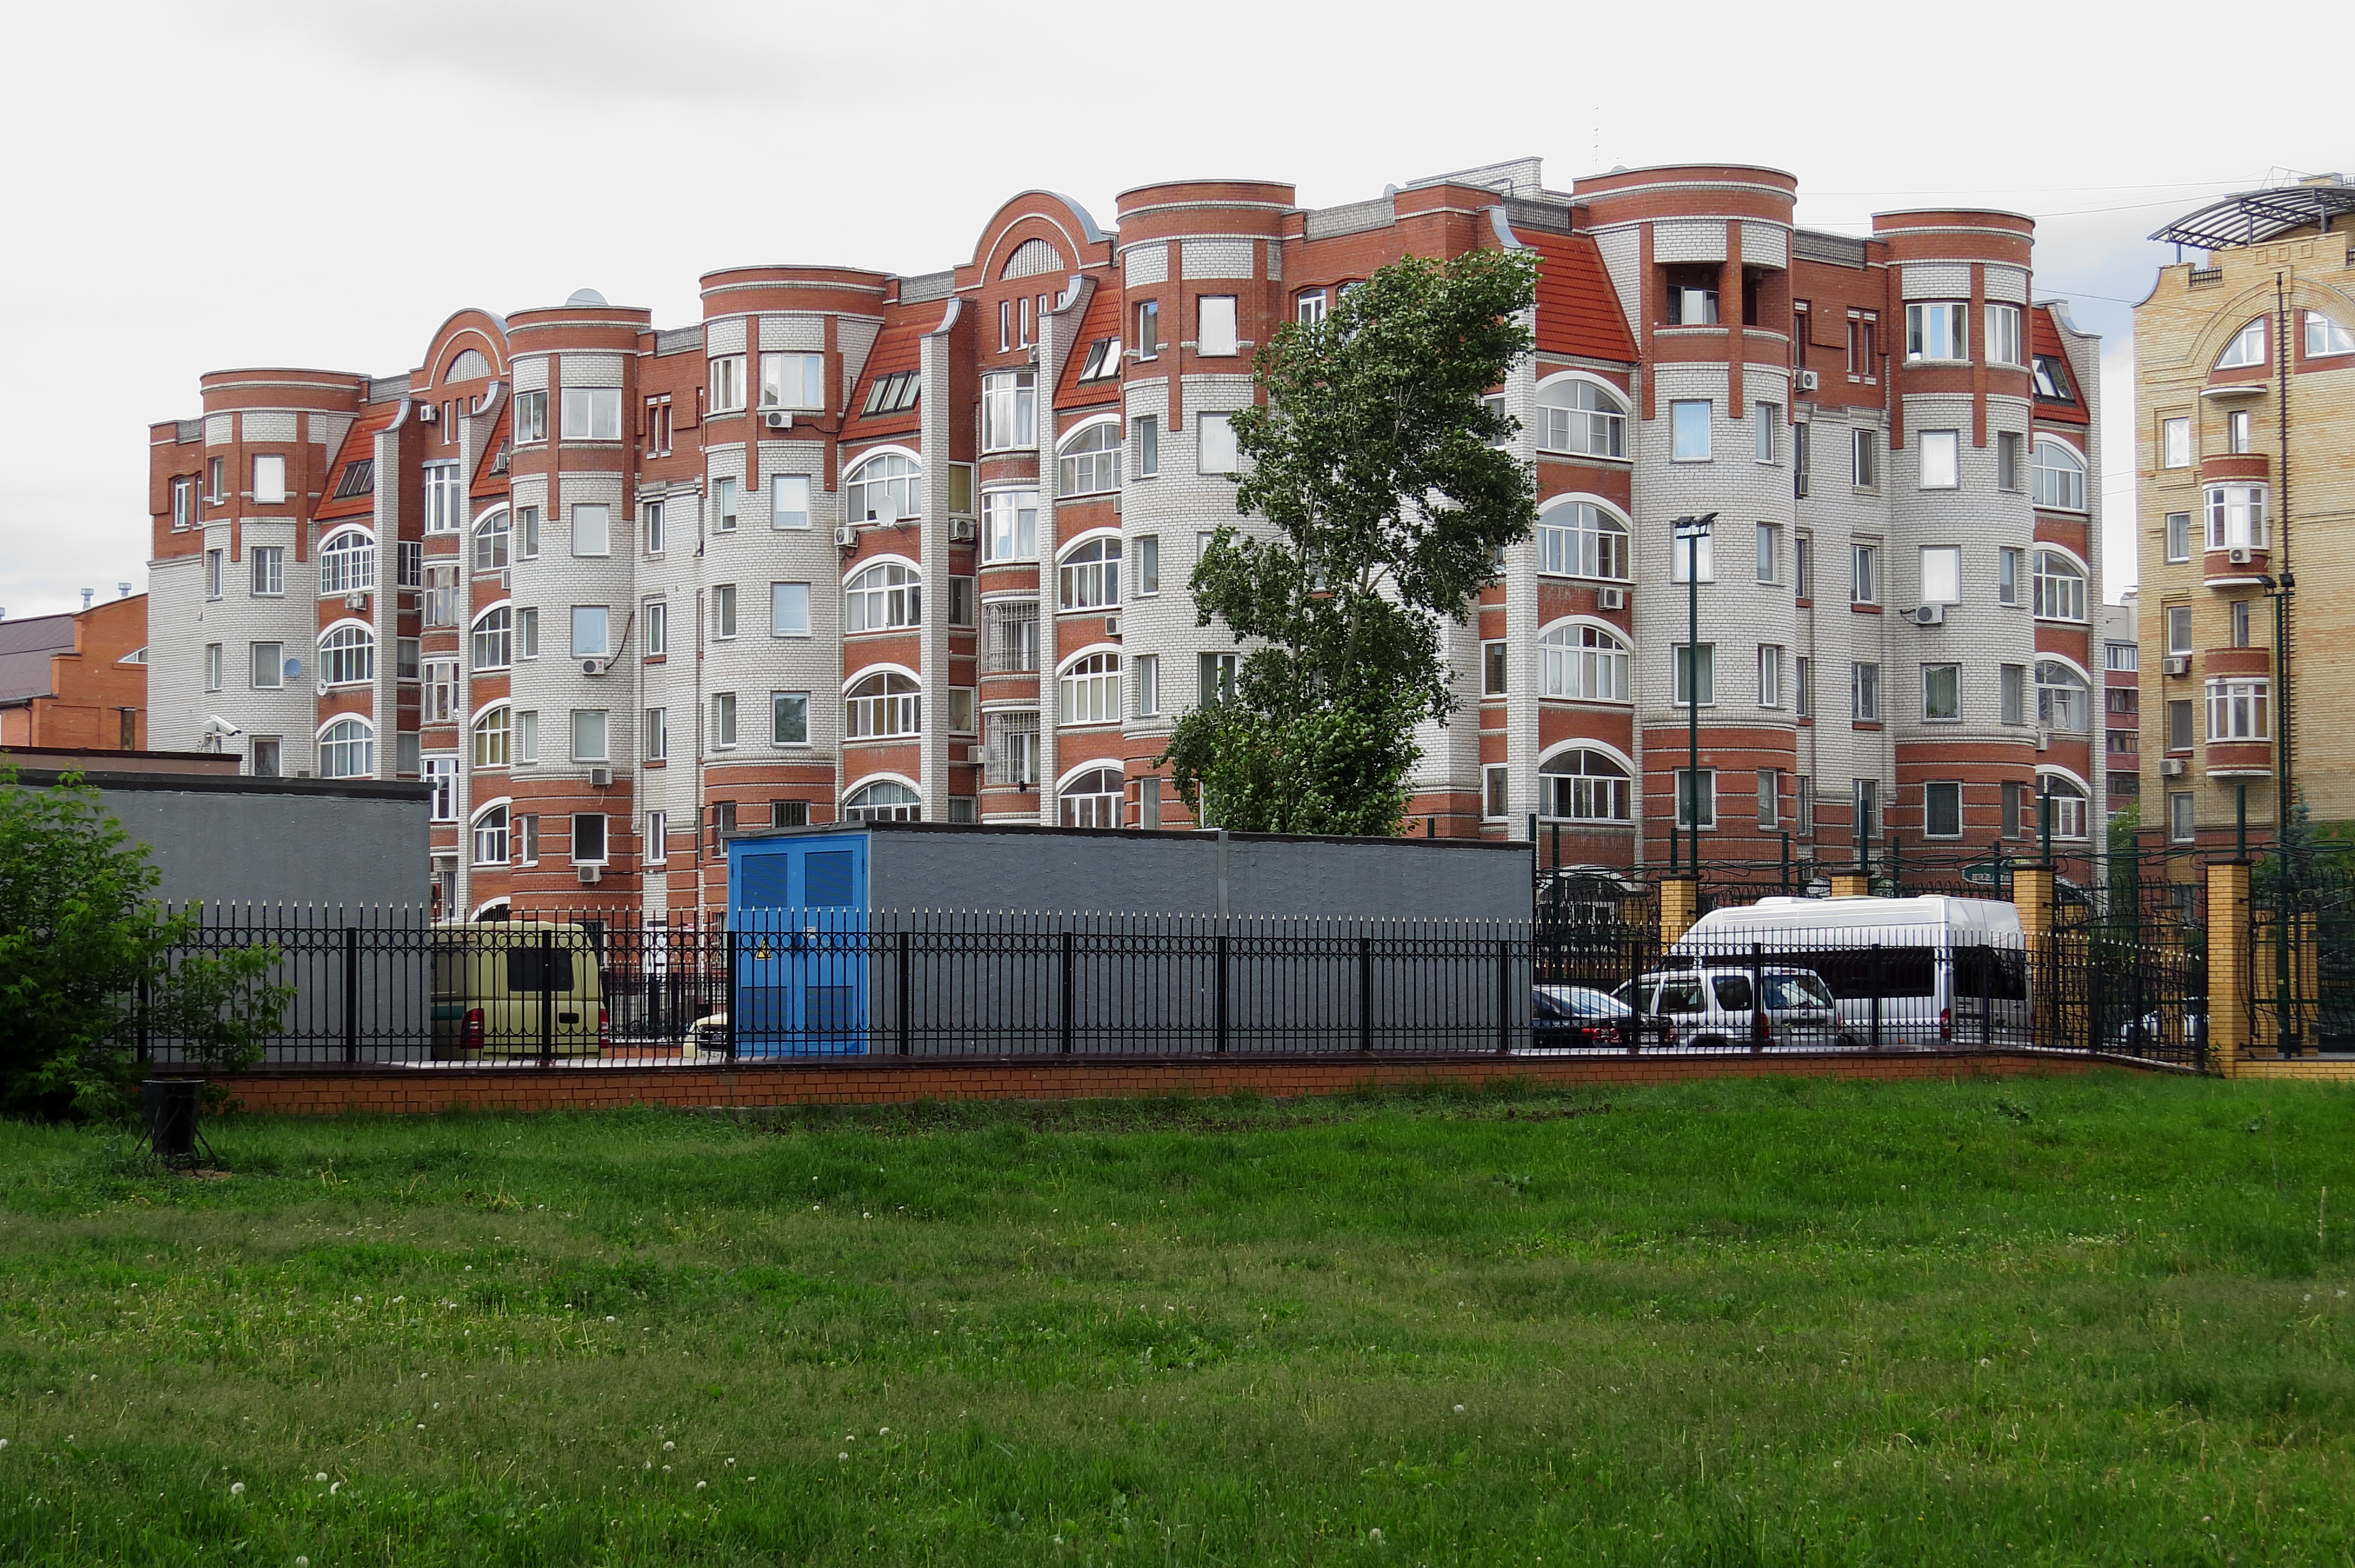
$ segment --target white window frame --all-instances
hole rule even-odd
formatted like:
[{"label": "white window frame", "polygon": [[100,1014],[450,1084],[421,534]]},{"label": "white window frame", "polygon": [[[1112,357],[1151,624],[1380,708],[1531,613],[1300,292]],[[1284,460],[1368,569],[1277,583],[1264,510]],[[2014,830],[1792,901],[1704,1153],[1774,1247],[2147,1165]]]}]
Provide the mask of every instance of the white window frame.
[{"label": "white window frame", "polygon": [[255,453],[251,460],[251,499],[256,504],[277,505],[285,503],[289,498],[286,484],[286,456],[281,453]]},{"label": "white window frame", "polygon": [[603,764],[611,761],[611,734],[610,711],[602,709],[572,709],[570,715],[570,760],[576,763]]},{"label": "white window frame", "polygon": [[511,606],[501,602],[486,609],[475,618],[469,630],[468,651],[472,669],[478,673],[511,669],[514,662],[514,618]]},{"label": "white window frame", "polygon": [[2160,419],[2160,467],[2167,469],[2188,469],[2193,465],[2192,421],[2189,416],[2172,416]]},{"label": "white window frame", "polygon": [[1057,673],[1057,723],[1060,727],[1080,727],[1118,724],[1122,721],[1120,652],[1117,648],[1099,646],[1085,649],[1063,662]]},{"label": "white window frame", "polygon": [[2203,487],[2206,549],[2222,550],[2243,546],[2254,549],[2268,548],[2270,530],[2268,485],[2262,482],[2224,482]]},{"label": "white window frame", "polygon": [[1670,402],[1670,461],[1675,462],[1707,462],[1711,461],[1712,446],[1713,399],[1677,399]]},{"label": "white window frame", "polygon": [[321,685],[327,688],[359,686],[374,683],[376,667],[376,638],[372,628],[362,622],[344,620],[324,630],[317,641],[316,668]]},{"label": "white window frame", "polygon": [[1626,521],[1614,507],[1591,496],[1563,496],[1547,503],[1537,522],[1538,570],[1540,574],[1584,577],[1615,583],[1631,581],[1632,533]]},{"label": "white window frame", "polygon": [[1960,488],[1960,431],[1954,429],[1931,429],[1917,432],[1918,487],[1923,490],[1952,490]]},{"label": "white window frame", "polygon": [[823,412],[826,408],[826,355],[822,352],[782,351],[760,354],[761,408]]},{"label": "white window frame", "polygon": [[1537,388],[1535,411],[1535,442],[1540,450],[1620,460],[1627,457],[1625,436],[1627,408],[1621,393],[1602,380],[1583,374],[1563,373],[1548,377]]},{"label": "white window frame", "polygon": [[1919,301],[1906,303],[1907,363],[1968,363],[1969,343],[1967,329],[1968,306],[1966,301]]},{"label": "white window frame", "polygon": [[780,473],[772,476],[771,512],[773,531],[807,531],[811,525],[811,476],[807,474]]},{"label": "white window frame", "polygon": [[2019,306],[1990,302],[1984,306],[1987,360],[1990,365],[2024,369],[2028,366],[2022,315]]},{"label": "white window frame", "polygon": [[1223,477],[1239,473],[1241,463],[1241,453],[1231,428],[1230,411],[1210,411],[1195,414],[1198,471],[1201,474]]},{"label": "white window frame", "polygon": [[[1963,686],[1961,663],[1954,661],[1936,661],[1921,665],[1922,699],[1921,713],[1922,722],[1937,724],[1960,723],[1963,717]],[[1938,713],[1933,711],[1932,694],[1934,672],[1950,673],[1953,689],[1953,712]]]},{"label": "white window frame", "polygon": [[2235,332],[2214,363],[2213,368],[2217,370],[2262,367],[2269,363],[2269,317],[2261,315],[2250,321]]},{"label": "white window frame", "polygon": [[747,400],[745,355],[740,354],[712,356],[709,362],[709,412],[715,416],[743,412]]},{"label": "white window frame", "polygon": [[982,377],[981,404],[983,450],[986,452],[1034,450],[1037,444],[1037,373],[1028,370],[1009,370],[988,373]]},{"label": "white window frame", "polygon": [[1545,698],[1623,705],[1632,703],[1632,646],[1622,632],[1599,619],[1576,618],[1548,626],[1539,640],[1540,694]]},{"label": "white window frame", "polygon": [[2310,358],[2355,354],[2355,334],[2331,317],[2320,312],[2308,310],[2304,313],[2303,334],[2305,357]]},{"label": "white window frame", "polygon": [[284,597],[284,565],[287,549],[284,546],[255,545],[249,546],[250,592],[253,597],[276,598]]},{"label": "white window frame", "polygon": [[421,503],[425,535],[457,534],[464,524],[466,509],[462,466],[457,460],[435,460],[421,464]]},{"label": "white window frame", "polygon": [[319,598],[337,598],[373,590],[376,584],[376,543],[372,533],[365,527],[346,526],[332,530],[322,541],[316,554]]},{"label": "white window frame", "polygon": [[1123,541],[1118,532],[1109,530],[1085,535],[1071,544],[1058,562],[1058,601],[1060,611],[1072,612],[1116,610],[1121,601],[1120,584],[1123,564]]},{"label": "white window frame", "polygon": [[1197,336],[1195,352],[1198,357],[1231,357],[1240,355],[1238,296],[1232,295],[1205,295],[1197,298]]},{"label": "white window frame", "polygon": [[983,494],[979,534],[986,564],[1017,561],[1030,561],[1038,559],[1039,493],[1037,490],[986,490]]},{"label": "white window frame", "polygon": [[772,582],[772,636],[779,638],[806,639],[812,634],[811,615],[812,585],[805,582]]},{"label": "white window frame", "polygon": [[882,631],[904,631],[922,625],[922,573],[913,563],[900,557],[882,557],[862,566],[843,586],[845,635]]},{"label": "white window frame", "polygon": [[1925,546],[1921,547],[1919,565],[1920,599],[1924,604],[1958,605],[1963,602],[1961,584],[1962,580],[1961,547],[1953,546]]},{"label": "white window frame", "polygon": [[[2048,544],[2036,546],[2031,556],[2033,580],[2031,606],[2034,619],[2076,624],[2086,622],[2090,576],[2083,562],[2062,547]],[[2062,569],[2049,571],[2048,567],[2056,564]]]}]

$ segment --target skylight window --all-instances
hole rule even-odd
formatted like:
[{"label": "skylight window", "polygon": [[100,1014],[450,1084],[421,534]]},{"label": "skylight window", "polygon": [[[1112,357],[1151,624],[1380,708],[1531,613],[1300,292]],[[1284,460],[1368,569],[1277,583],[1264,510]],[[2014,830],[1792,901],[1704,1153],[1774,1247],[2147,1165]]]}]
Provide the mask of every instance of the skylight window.
[{"label": "skylight window", "polygon": [[1117,375],[1122,364],[1121,339],[1114,337],[1095,340],[1090,344],[1078,379],[1086,382],[1108,378]]},{"label": "skylight window", "polygon": [[922,376],[920,371],[909,371],[877,376],[871,385],[868,397],[862,410],[864,416],[872,416],[903,412],[915,407],[921,396]]}]

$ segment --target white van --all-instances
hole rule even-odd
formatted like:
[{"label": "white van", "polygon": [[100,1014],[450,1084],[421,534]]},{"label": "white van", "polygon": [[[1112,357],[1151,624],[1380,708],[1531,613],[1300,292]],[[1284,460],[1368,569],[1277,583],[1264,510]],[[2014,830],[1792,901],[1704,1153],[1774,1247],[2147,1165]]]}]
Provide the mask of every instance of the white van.
[{"label": "white van", "polygon": [[1926,895],[1913,897],[1764,898],[1750,906],[1710,910],[1666,951],[1669,957],[1721,965],[1759,960],[1813,969],[1838,999],[1840,1044],[1847,1047],[2022,1044],[2031,1037],[2029,969],[2017,908],[2003,901]]}]

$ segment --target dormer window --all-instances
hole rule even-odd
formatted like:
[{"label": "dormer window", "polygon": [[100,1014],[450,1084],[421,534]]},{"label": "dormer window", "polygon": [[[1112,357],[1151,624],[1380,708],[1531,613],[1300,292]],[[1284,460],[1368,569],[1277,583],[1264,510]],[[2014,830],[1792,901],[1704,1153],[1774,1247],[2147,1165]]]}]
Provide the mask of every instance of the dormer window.
[{"label": "dormer window", "polygon": [[920,370],[877,376],[870,387],[869,394],[862,409],[864,416],[886,415],[907,411],[916,406],[921,396],[922,377]]},{"label": "dormer window", "polygon": [[1110,378],[1117,375],[1122,364],[1121,339],[1114,337],[1094,340],[1089,344],[1078,378],[1082,383]]},{"label": "dormer window", "polygon": [[2036,397],[2046,400],[2072,404],[2076,402],[2071,379],[2064,362],[2059,356],[2040,355],[2034,357],[2031,372]]}]

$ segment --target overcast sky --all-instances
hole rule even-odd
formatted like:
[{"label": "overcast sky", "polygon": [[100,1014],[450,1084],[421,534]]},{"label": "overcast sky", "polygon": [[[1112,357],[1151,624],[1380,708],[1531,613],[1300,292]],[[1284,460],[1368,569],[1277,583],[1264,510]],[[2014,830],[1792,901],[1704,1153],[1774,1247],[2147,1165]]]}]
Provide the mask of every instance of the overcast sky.
[{"label": "overcast sky", "polygon": [[[1035,186],[1070,194],[1108,224],[1119,189],[1171,177],[1247,175],[1292,181],[1308,206],[1355,200],[1425,174],[1536,154],[1556,189],[1596,169],[1696,158],[1759,163],[1798,174],[1803,224],[1862,232],[1872,211],[1931,202],[1995,205],[2039,218],[2039,293],[2068,297],[2078,325],[2105,334],[2114,451],[2124,451],[2131,312],[2166,253],[2140,236],[2209,196],[2295,172],[2355,168],[2342,94],[2308,84],[2254,90],[2246,58],[2220,79],[2211,5],[2051,5],[1625,7],[1451,5],[810,5],[789,0],[368,0],[343,5],[271,0],[122,1],[12,10],[2,210],[12,217],[0,272],[16,317],[0,397],[0,604],[13,617],[57,610],[146,577],[145,425],[199,412],[197,376],[210,368],[284,365],[400,374],[452,310],[547,305],[586,285],[675,325],[698,319],[697,275],[720,265],[794,260],[922,272],[966,260],[977,228],[1007,195]],[[2132,577],[2130,470],[2110,465],[2112,598]]]}]

